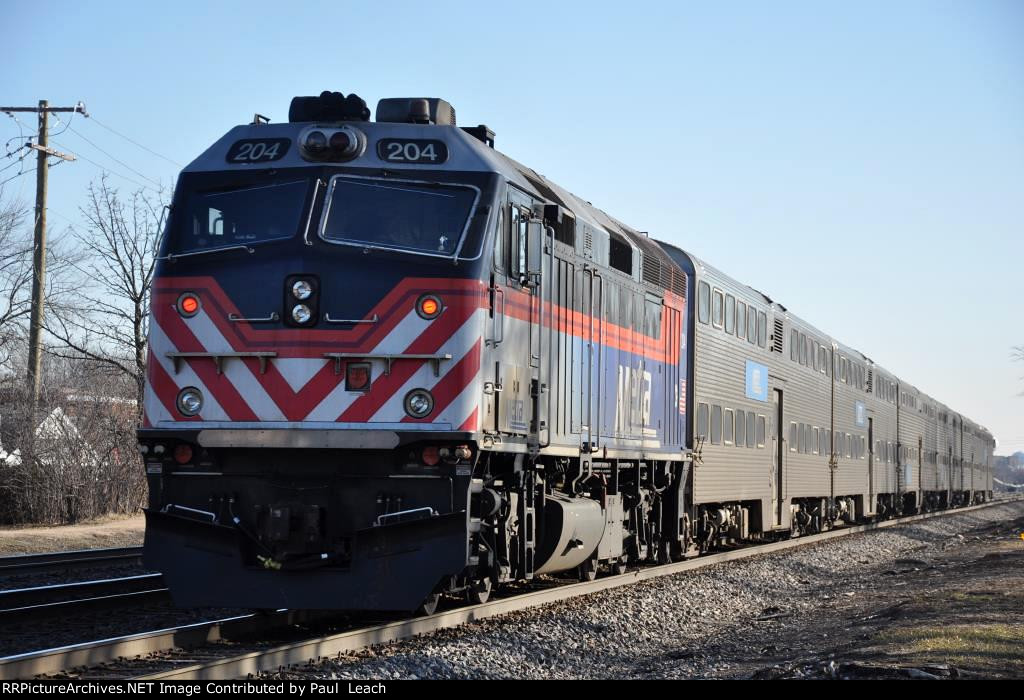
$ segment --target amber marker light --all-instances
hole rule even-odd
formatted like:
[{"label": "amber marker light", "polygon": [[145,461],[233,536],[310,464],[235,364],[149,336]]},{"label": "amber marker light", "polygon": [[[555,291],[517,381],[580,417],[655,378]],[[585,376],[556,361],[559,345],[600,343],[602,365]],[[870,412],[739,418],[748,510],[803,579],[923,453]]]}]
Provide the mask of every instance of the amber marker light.
[{"label": "amber marker light", "polygon": [[192,317],[196,315],[200,308],[200,302],[198,296],[192,293],[185,293],[180,296],[177,303],[177,309],[183,317]]},{"label": "amber marker light", "polygon": [[437,297],[433,295],[424,295],[418,300],[416,305],[417,313],[423,318],[428,320],[436,318],[442,312],[442,307],[441,300]]}]

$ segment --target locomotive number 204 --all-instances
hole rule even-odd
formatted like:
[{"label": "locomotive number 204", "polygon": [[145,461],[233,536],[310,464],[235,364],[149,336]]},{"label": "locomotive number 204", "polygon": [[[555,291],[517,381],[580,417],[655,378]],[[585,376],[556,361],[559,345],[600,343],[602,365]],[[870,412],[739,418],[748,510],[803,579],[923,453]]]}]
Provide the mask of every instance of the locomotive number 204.
[{"label": "locomotive number 204", "polygon": [[445,142],[437,140],[415,139],[381,139],[376,146],[379,159],[390,162],[405,163],[440,164],[446,162],[448,158],[448,152]]},{"label": "locomotive number 204", "polygon": [[270,138],[268,139],[245,139],[235,142],[228,151],[226,158],[228,162],[237,163],[266,162],[278,160],[284,157],[290,147],[290,140],[286,138]]}]

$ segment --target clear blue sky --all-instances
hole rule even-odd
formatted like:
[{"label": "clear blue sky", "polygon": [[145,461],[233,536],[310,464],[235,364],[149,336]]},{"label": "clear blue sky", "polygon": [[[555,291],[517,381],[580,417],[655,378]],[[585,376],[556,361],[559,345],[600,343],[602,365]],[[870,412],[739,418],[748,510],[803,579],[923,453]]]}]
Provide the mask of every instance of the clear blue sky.
[{"label": "clear blue sky", "polygon": [[[1017,0],[858,2],[599,3],[297,2],[109,3],[55,1],[41,14],[25,2],[4,6],[4,59],[0,67],[0,103],[85,103],[98,120],[179,163],[186,163],[232,125],[249,121],[255,111],[283,120],[291,97],[330,89],[358,93],[372,103],[384,96],[442,96],[455,104],[461,124],[486,123],[496,131],[498,147],[631,225],[678,244],[757,288],[907,380],[993,430],[1004,454],[1024,447],[1024,364],[1010,361],[1011,347],[1024,341],[1024,3]],[[69,150],[141,183],[146,181],[96,148],[154,180],[172,183],[177,169],[87,120],[76,118],[70,130],[54,138]],[[75,220],[87,183],[101,171],[82,159],[51,171],[51,221]],[[7,184],[7,193],[33,197],[31,174]],[[18,135],[14,120],[0,114],[0,139]],[[129,189],[137,186],[116,175],[113,180]]]}]

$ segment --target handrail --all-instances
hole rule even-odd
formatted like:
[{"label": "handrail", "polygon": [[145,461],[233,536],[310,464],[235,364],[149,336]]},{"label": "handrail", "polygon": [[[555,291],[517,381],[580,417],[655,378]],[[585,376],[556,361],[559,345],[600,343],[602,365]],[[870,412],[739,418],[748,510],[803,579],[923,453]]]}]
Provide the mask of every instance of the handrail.
[{"label": "handrail", "polygon": [[439,376],[441,361],[451,361],[452,355],[447,353],[443,354],[424,354],[402,353],[391,354],[383,353],[356,353],[346,352],[344,353],[324,353],[323,357],[335,360],[335,374],[340,374],[342,360],[353,359],[371,359],[383,360],[386,364],[385,375],[390,375],[393,362],[400,360],[431,360],[434,365],[435,376]]},{"label": "handrail", "polygon": [[216,352],[168,352],[164,355],[173,361],[175,375],[180,371],[180,364],[183,359],[198,358],[209,358],[213,360],[216,366],[217,374],[222,374],[223,360],[227,358],[258,358],[260,365],[260,373],[264,374],[266,370],[267,360],[277,356],[277,353],[268,351],[255,352],[214,351]]}]

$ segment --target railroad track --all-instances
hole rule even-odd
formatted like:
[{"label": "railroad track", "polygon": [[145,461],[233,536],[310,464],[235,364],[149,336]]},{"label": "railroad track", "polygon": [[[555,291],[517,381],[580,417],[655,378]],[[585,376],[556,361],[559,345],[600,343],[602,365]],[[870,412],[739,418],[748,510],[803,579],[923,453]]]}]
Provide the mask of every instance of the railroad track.
[{"label": "railroad track", "polygon": [[0,557],[0,576],[9,576],[54,571],[71,570],[108,565],[136,564],[141,563],[143,551],[141,546],[133,547],[94,549],[8,556]]},{"label": "railroad track", "polygon": [[161,574],[152,573],[118,578],[66,583],[0,591],[0,623],[7,623],[29,619],[35,620],[103,610],[116,609],[170,601],[169,591],[163,583]]},{"label": "railroad track", "polygon": [[[371,645],[392,642],[495,616],[523,610],[717,564],[815,544],[864,532],[893,527],[938,517],[953,516],[1008,503],[1024,501],[1024,497],[1016,496],[980,505],[930,513],[839,529],[819,534],[711,554],[677,563],[647,567],[586,582],[544,587],[482,604],[461,607],[427,616],[359,626],[337,633],[233,655],[213,652],[192,655],[196,663],[178,663],[176,668],[151,672],[143,665],[132,674],[130,669],[121,669],[117,673],[142,680],[211,680],[244,677],[361,649]],[[304,617],[296,611],[278,611],[272,615],[246,615],[123,637],[0,658],[0,679],[25,678],[40,674],[52,674],[87,665],[94,666],[119,659],[175,649],[196,647],[242,635],[250,635],[291,624]],[[198,662],[200,656],[211,657]]]}]

